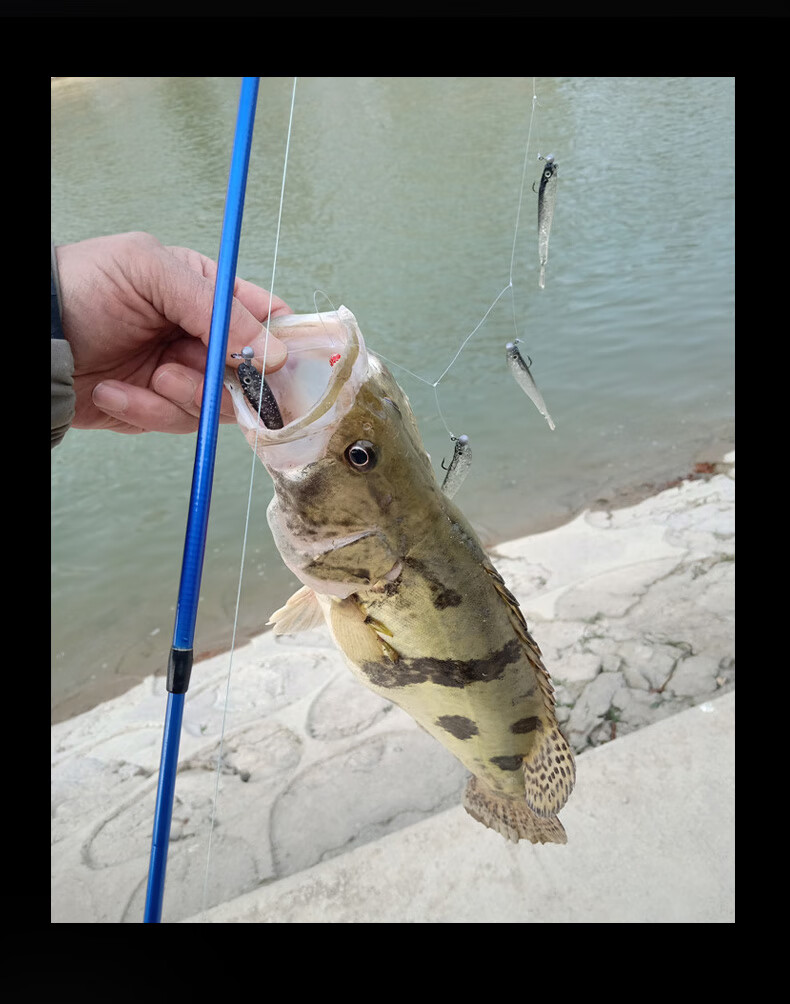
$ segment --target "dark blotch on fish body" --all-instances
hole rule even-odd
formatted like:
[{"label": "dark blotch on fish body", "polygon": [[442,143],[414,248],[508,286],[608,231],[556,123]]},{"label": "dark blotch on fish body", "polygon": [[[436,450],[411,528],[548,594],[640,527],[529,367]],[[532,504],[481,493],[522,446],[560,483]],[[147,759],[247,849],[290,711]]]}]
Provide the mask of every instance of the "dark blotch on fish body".
[{"label": "dark blotch on fish body", "polygon": [[439,610],[458,606],[464,601],[462,595],[455,590],[444,586],[442,582],[431,574],[427,565],[412,556],[408,556],[404,559],[404,563],[418,572],[431,589],[431,599],[434,607]]},{"label": "dark blotch on fish body", "polygon": [[537,716],[526,717],[513,723],[510,727],[511,734],[525,734],[543,727],[540,720]]},{"label": "dark blotch on fish body", "polygon": [[456,738],[460,740],[466,740],[474,736],[479,734],[479,730],[475,722],[465,716],[455,715],[444,715],[436,719],[436,724],[447,731]]},{"label": "dark blotch on fish body", "polygon": [[331,481],[322,470],[318,469],[296,484],[280,472],[275,470],[269,471],[276,488],[276,495],[281,501],[284,513],[298,516],[293,526],[313,526],[325,529],[325,518],[321,504],[332,489]]},{"label": "dark blotch on fish body", "polygon": [[523,755],[512,755],[510,756],[501,756],[490,758],[490,762],[504,771],[516,771],[521,767],[524,758]]},{"label": "dark blotch on fish body", "polygon": [[402,687],[427,682],[441,686],[461,688],[472,682],[486,682],[501,678],[507,667],[518,662],[522,656],[522,645],[518,638],[514,638],[501,649],[487,658],[467,660],[435,659],[429,657],[403,658],[396,664],[382,664],[375,662],[366,662],[361,667],[373,686],[388,688]]},{"label": "dark blotch on fish body", "polygon": [[444,609],[448,607],[453,607],[458,606],[463,602],[463,597],[456,591],[449,589],[444,589],[434,597],[433,604],[436,609]]}]

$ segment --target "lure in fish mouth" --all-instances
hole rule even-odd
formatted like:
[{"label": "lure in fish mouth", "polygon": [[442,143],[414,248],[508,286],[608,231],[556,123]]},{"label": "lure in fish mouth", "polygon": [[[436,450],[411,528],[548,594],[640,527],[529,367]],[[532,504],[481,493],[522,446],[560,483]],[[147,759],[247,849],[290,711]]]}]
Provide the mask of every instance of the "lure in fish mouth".
[{"label": "lure in fish mouth", "polygon": [[401,707],[473,773],[463,803],[470,815],[511,840],[566,843],[565,831],[557,816],[575,784],[575,759],[556,722],[552,684],[517,601],[489,560],[470,524],[438,483],[407,398],[382,361],[367,350],[354,315],[343,306],[335,312],[272,318],[269,330],[289,348],[285,366],[266,376],[283,425],[269,428],[251,404],[238,373],[229,368],[226,381],[233,398],[238,424],[272,477],[275,492],[266,514],[278,551],[303,585],[269,621],[276,633],[292,633],[325,623],[353,673],[368,687]]},{"label": "lure in fish mouth", "polygon": [[245,361],[240,364],[237,371],[238,379],[248,402],[253,410],[260,418],[268,429],[278,429],[283,427],[283,420],[276,401],[266,381],[252,363],[253,351],[251,347],[246,347],[240,354],[233,353],[232,358],[241,358]]},{"label": "lure in fish mouth", "polygon": [[368,357],[353,315],[344,307],[335,312],[283,316],[270,319],[269,330],[288,346],[288,356],[283,367],[263,379],[250,358],[242,352],[243,361],[236,370],[226,367],[225,385],[231,394],[238,423],[249,442],[269,469],[288,470],[299,465],[313,452],[317,458],[340,415],[348,408],[367,371]]}]

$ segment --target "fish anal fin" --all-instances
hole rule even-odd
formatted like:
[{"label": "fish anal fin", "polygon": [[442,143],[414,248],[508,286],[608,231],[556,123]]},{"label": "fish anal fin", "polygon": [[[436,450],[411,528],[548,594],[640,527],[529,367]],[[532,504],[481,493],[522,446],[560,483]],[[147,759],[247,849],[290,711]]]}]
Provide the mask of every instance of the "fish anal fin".
[{"label": "fish anal fin", "polygon": [[552,843],[563,844],[567,843],[567,836],[561,821],[554,815],[546,817],[537,816],[526,803],[514,798],[500,795],[473,776],[468,783],[464,798],[464,808],[475,819],[515,843],[523,839],[535,844]]},{"label": "fish anal fin", "polygon": [[292,634],[318,627],[325,623],[324,615],[314,590],[307,586],[302,586],[286,601],[285,605],[273,613],[266,624],[274,626],[274,635]]}]

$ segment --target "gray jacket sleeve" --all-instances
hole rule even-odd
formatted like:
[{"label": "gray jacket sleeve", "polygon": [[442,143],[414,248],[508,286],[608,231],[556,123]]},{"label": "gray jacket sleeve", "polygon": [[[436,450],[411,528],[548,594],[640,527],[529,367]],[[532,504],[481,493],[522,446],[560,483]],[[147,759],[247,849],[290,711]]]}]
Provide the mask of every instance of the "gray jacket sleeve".
[{"label": "gray jacket sleeve", "polygon": [[52,245],[51,250],[51,449],[61,442],[73,420],[75,411],[75,393],[73,387],[73,358],[70,346],[63,333],[61,322],[59,282],[54,247]]}]

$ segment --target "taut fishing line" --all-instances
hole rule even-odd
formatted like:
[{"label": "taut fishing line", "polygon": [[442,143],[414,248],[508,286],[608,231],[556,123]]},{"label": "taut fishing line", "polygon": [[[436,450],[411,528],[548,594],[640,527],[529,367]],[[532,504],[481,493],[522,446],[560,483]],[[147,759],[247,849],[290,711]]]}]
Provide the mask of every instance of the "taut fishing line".
[{"label": "taut fishing line", "polygon": [[529,152],[535,114],[538,103],[534,76],[533,79],[531,109],[524,154],[521,181],[517,207],[508,282],[497,295],[474,328],[463,340],[449,363],[436,379],[432,381],[389,359],[380,352],[376,352],[384,361],[434,389],[437,413],[451,440],[457,440],[458,436],[450,429],[442,411],[439,398],[439,385],[454,365],[467,345],[482,326],[500,299],[510,290],[511,294],[514,332],[518,332],[515,303],[515,299],[512,294],[514,268],[520,223],[520,219],[529,159]]},{"label": "taut fishing line", "polygon": [[[247,545],[257,457],[257,445],[260,426],[260,413],[264,398],[262,393],[259,397],[258,422],[253,450],[240,561],[240,567],[229,656],[223,712],[215,773],[215,783],[210,821],[202,901],[202,913],[206,912],[212,839],[214,830],[222,764],[224,737],[226,726],[233,661],[239,614],[243,576]],[[290,145],[293,123],[297,77],[293,83],[283,167],[271,276],[269,287],[270,295],[269,309],[266,320],[266,331],[261,371],[263,380],[267,355],[272,306],[271,299],[274,295],[276,270]]]}]

